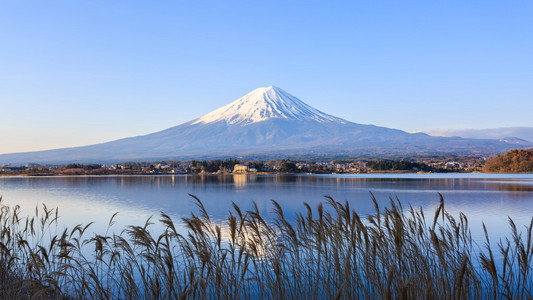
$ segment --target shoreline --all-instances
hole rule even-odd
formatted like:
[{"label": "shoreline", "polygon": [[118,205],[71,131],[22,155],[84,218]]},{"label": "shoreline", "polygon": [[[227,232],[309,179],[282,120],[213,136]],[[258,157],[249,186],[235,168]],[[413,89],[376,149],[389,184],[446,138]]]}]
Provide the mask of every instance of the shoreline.
[{"label": "shoreline", "polygon": [[126,173],[120,174],[0,174],[0,178],[7,177],[5,178],[24,177],[109,177],[132,176],[138,177],[147,176],[191,176],[195,177],[208,176],[218,176],[261,175],[335,175],[395,175],[393,174],[402,175],[421,175],[421,176],[433,174],[489,174],[493,175],[502,174],[533,174],[529,172],[481,172],[477,171],[471,172],[386,172],[380,171],[382,172],[351,173],[340,173],[336,172],[332,173],[307,173],[271,172],[223,173],[156,173],[130,174]]}]

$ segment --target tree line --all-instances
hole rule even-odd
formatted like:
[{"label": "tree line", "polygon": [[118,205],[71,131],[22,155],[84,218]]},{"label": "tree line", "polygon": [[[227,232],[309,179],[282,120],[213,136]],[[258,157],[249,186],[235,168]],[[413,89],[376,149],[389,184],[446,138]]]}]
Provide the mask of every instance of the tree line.
[{"label": "tree line", "polygon": [[406,160],[398,161],[393,161],[382,160],[378,161],[371,161],[366,163],[367,167],[373,170],[378,170],[382,171],[389,170],[413,170],[432,171],[431,167],[424,163],[405,161]]}]

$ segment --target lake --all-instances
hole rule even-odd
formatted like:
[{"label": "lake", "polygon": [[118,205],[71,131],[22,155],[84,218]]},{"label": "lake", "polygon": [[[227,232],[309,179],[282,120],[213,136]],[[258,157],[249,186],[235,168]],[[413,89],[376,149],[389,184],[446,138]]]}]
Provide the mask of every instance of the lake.
[{"label": "lake", "polygon": [[469,220],[475,241],[482,241],[482,221],[486,224],[492,239],[497,239],[509,233],[508,217],[512,218],[522,228],[530,222],[533,215],[533,174],[363,174],[359,175],[222,175],[194,176],[186,175],[164,176],[96,176],[64,177],[0,177],[0,192],[6,205],[20,205],[23,214],[34,214],[36,205],[46,204],[48,208],[59,208],[60,224],[69,228],[94,221],[93,232],[102,233],[106,231],[109,219],[115,212],[119,212],[113,230],[119,231],[128,225],[142,225],[151,215],[155,221],[163,211],[177,221],[199,210],[189,194],[193,194],[201,199],[214,222],[224,224],[233,201],[243,209],[251,209],[254,201],[267,220],[272,210],[271,199],[280,203],[288,217],[305,210],[303,203],[307,201],[314,209],[319,202],[325,202],[324,196],[328,195],[341,202],[347,201],[361,216],[375,212],[370,193],[375,195],[381,207],[389,205],[389,197],[398,197],[406,211],[409,205],[424,209],[429,220],[439,203],[439,193],[443,195],[446,209],[454,215],[464,212]]}]

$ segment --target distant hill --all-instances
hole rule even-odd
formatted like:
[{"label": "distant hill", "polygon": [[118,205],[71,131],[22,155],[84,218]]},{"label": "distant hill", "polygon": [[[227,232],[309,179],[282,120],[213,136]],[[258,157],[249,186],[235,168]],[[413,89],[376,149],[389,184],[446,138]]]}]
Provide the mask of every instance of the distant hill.
[{"label": "distant hill", "polygon": [[513,150],[497,156],[487,161],[487,162],[483,169],[484,172],[497,173],[533,173],[533,149],[528,150]]},{"label": "distant hill", "polygon": [[[227,158],[232,157],[244,157],[257,159],[336,156],[419,155],[460,154],[492,155],[519,148],[532,148],[533,144],[524,141],[516,145],[517,139],[467,139],[456,137],[436,137],[421,133],[411,134],[404,131],[371,125],[354,123],[322,112],[308,105],[294,96],[276,87],[270,86],[259,88],[228,104],[199,118],[165,130],[147,135],[127,138],[105,143],[87,146],[34,152],[5,154],[0,155],[0,164],[52,163],[103,163],[129,161],[141,161]],[[360,110],[357,114],[365,114]]]},{"label": "distant hill", "polygon": [[442,136],[447,137],[458,136],[464,138],[489,139],[500,139],[507,140],[514,143],[519,144],[526,142],[533,142],[533,127],[506,127],[502,128],[476,129],[439,129],[424,131],[426,133],[433,136]]}]

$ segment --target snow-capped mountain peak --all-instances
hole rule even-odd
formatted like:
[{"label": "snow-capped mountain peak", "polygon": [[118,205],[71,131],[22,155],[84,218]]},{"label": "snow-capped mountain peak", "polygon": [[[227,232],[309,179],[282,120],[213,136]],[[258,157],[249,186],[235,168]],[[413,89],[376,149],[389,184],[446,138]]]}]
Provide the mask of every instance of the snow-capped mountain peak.
[{"label": "snow-capped mountain peak", "polygon": [[297,98],[279,88],[272,86],[258,88],[227,105],[213,111],[193,121],[192,124],[200,123],[204,124],[218,122],[225,122],[229,124],[246,125],[271,119],[275,119],[304,120],[320,122],[333,122],[346,123],[345,120],[326,114],[306,104]]}]

